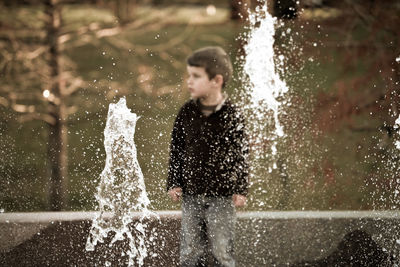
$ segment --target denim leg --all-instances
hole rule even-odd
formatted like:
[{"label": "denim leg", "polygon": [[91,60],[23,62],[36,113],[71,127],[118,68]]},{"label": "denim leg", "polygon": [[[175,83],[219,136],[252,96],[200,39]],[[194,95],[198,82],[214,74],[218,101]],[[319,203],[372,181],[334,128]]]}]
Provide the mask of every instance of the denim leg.
[{"label": "denim leg", "polygon": [[182,227],[181,231],[180,254],[180,266],[185,267],[206,266],[205,260],[206,258],[206,248],[207,248],[205,224],[204,217],[204,199],[197,196],[184,196],[182,203]]},{"label": "denim leg", "polygon": [[236,216],[235,208],[233,204],[232,197],[216,197],[214,198],[208,198],[208,207],[205,214],[206,218],[208,238],[210,243],[213,256],[216,261],[213,266],[235,267],[234,250],[234,239]]}]

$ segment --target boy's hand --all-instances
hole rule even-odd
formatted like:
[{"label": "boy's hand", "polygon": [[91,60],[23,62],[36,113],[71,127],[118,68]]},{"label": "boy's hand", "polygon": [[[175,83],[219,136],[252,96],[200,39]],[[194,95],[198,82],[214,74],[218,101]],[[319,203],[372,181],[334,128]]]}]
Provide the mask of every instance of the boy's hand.
[{"label": "boy's hand", "polygon": [[177,188],[174,188],[168,191],[168,193],[173,201],[176,202],[180,201],[182,193],[182,189],[179,187],[175,187]]},{"label": "boy's hand", "polygon": [[246,196],[238,194],[234,194],[233,197],[233,202],[235,207],[241,207],[245,206],[247,198],[246,197]]}]

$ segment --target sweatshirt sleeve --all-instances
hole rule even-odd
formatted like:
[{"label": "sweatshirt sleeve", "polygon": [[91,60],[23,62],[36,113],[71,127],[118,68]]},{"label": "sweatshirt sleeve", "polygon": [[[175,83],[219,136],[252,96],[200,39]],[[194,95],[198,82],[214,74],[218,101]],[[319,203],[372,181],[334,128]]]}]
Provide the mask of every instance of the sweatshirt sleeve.
[{"label": "sweatshirt sleeve", "polygon": [[248,192],[249,183],[248,178],[249,180],[249,166],[248,162],[249,150],[249,141],[245,125],[243,118],[239,117],[241,115],[236,114],[237,118],[234,119],[233,140],[235,150],[235,154],[236,160],[235,158],[234,174],[236,177],[236,183],[234,191],[235,194],[245,195],[246,196]]},{"label": "sweatshirt sleeve", "polygon": [[182,179],[183,171],[183,167],[185,151],[185,145],[183,123],[183,107],[179,112],[175,120],[172,132],[171,139],[170,150],[169,165],[167,183],[167,191],[173,188],[178,187],[182,187],[183,185]]}]

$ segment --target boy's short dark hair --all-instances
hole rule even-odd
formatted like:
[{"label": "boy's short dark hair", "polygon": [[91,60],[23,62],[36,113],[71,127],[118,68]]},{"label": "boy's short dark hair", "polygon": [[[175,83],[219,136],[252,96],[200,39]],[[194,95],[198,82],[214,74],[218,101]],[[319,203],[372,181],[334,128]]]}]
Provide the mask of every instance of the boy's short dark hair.
[{"label": "boy's short dark hair", "polygon": [[213,78],[218,74],[222,75],[223,79],[223,83],[222,87],[225,87],[226,83],[230,80],[233,70],[232,66],[231,61],[228,54],[221,47],[215,46],[208,46],[210,47],[205,47],[195,51],[192,55],[187,58],[187,65],[195,67],[203,67],[208,75],[209,79]]}]

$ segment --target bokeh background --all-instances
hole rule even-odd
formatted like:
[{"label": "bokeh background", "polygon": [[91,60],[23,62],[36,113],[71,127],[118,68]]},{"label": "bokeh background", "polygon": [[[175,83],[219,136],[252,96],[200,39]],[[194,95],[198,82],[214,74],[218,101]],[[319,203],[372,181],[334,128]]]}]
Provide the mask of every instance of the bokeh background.
[{"label": "bokeh background", "polygon": [[[109,105],[126,96],[128,107],[140,116],[135,135],[139,161],[144,175],[148,194],[154,210],[178,209],[179,205],[171,202],[165,193],[170,135],[174,119],[179,108],[189,97],[185,83],[185,58],[196,49],[208,45],[220,45],[228,51],[235,66],[235,79],[226,90],[238,103],[245,103],[242,68],[248,28],[247,15],[260,5],[267,4],[271,13],[277,17],[275,43],[277,70],[291,89],[282,99],[283,105],[280,117],[287,136],[279,140],[277,156],[271,156],[269,141],[252,145],[252,172],[249,202],[245,210],[366,210],[379,209],[398,210],[400,206],[400,150],[395,145],[400,139],[399,126],[396,122],[400,112],[400,1],[350,0],[343,1],[321,0],[228,1],[191,0],[0,0],[0,212],[51,210],[92,210],[96,208],[95,192],[105,161],[103,134]],[[265,124],[271,124],[271,114],[265,114]]]}]

